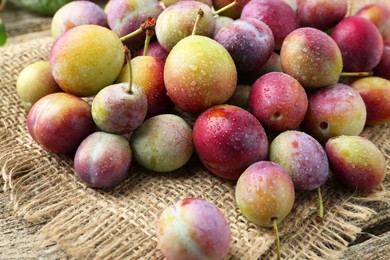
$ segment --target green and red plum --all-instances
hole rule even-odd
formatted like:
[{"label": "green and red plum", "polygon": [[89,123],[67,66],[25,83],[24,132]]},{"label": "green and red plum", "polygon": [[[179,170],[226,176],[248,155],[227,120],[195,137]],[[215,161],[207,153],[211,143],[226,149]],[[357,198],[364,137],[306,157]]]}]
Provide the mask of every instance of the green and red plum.
[{"label": "green and red plum", "polygon": [[180,200],[173,205],[168,207],[163,211],[158,220],[157,231],[157,246],[168,259],[176,260],[187,259],[224,259],[229,252],[231,241],[231,234],[229,224],[220,209],[210,202],[200,198],[186,198]]},{"label": "green and red plum", "polygon": [[36,142],[49,151],[56,153],[62,153],[66,154],[75,152],[81,142],[89,135],[95,131],[95,125],[92,118],[90,105],[87,102],[80,98],[67,93],[60,92],[47,95],[36,102],[32,107],[28,115],[27,122],[28,129],[31,136]]},{"label": "green and red plum", "polygon": [[122,182],[126,177],[130,168],[132,160],[132,152],[128,140],[124,137],[117,135],[104,132],[95,132],[84,139],[81,143],[76,152],[74,160],[74,169],[81,180],[89,186],[104,189],[113,188]]},{"label": "green and red plum", "polygon": [[383,3],[377,2],[373,2],[375,3],[371,3],[364,6],[355,13],[355,15],[366,19],[372,22],[376,27],[380,28],[390,17],[390,10],[389,6]]},{"label": "green and red plum", "polygon": [[204,166],[213,173],[224,178],[232,180],[237,180],[242,173],[250,164],[267,158],[269,146],[267,136],[260,122],[251,114],[242,108],[225,104],[212,107],[200,114],[196,120],[193,129],[193,138],[196,152]]},{"label": "green and red plum", "polygon": [[[380,61],[373,71],[375,76],[377,76],[390,80],[390,41],[389,42],[385,42],[384,45],[383,53],[381,57]],[[390,36],[389,39],[390,40]]]},{"label": "green and red plum", "polygon": [[325,149],[329,160],[330,168],[338,180],[349,188],[353,190],[368,192],[374,190],[381,184],[384,179],[386,174],[387,163],[383,154],[375,144],[366,138],[358,136],[340,136],[329,139],[326,144]]}]

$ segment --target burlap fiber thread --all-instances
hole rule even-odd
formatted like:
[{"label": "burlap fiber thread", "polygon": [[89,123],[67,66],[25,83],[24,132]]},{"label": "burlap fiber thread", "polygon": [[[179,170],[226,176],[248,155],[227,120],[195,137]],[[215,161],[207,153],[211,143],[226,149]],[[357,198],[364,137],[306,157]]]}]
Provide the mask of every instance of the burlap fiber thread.
[{"label": "burlap fiber thread", "polygon": [[[228,259],[274,259],[274,237],[272,229],[260,228],[248,222],[238,210],[234,198],[234,183],[217,177],[206,170],[195,157],[182,169],[170,174],[158,174],[149,172],[136,165],[132,167],[129,176],[123,184],[108,193],[88,188],[79,181],[73,170],[72,159],[66,156],[53,154],[44,150],[32,140],[27,131],[26,122],[27,114],[23,109],[16,94],[16,79],[19,73],[26,65],[39,60],[47,60],[49,51],[53,41],[50,36],[0,48],[0,162],[2,178],[1,183],[10,208],[20,217],[30,222],[38,234],[29,234],[29,239],[34,238],[35,246],[46,248],[48,259],[56,253],[57,258],[67,256],[83,259],[162,259],[163,255],[156,247],[155,227],[157,218],[166,207],[185,197],[201,197],[215,203],[224,213],[230,224],[233,240]],[[372,207],[373,203],[390,203],[390,180],[388,163],[386,178],[381,188],[370,194],[353,194],[345,189],[332,179],[322,188],[324,198],[325,218],[322,223],[316,223],[317,199],[315,191],[297,193],[294,209],[280,227],[282,257],[288,259],[334,259],[341,256],[343,251],[361,230],[360,225],[375,213]],[[362,135],[373,141],[385,155],[388,162],[390,157],[390,124],[366,129]],[[1,229],[15,220],[7,219],[0,223]],[[32,257],[25,252],[19,259]],[[8,246],[0,244],[0,252]],[[19,242],[23,243],[23,238],[19,238]]]}]

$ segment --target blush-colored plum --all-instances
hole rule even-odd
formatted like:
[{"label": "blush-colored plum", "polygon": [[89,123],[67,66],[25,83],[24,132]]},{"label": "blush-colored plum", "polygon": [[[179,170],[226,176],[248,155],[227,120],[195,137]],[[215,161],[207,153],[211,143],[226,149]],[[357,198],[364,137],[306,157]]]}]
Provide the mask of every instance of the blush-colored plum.
[{"label": "blush-colored plum", "polygon": [[364,18],[356,16],[351,16],[345,18],[339,22],[333,30],[331,36],[339,47],[343,58],[343,71],[356,72],[360,72],[371,71],[376,66],[377,66],[381,58],[383,51],[383,39],[379,30],[372,22]]},{"label": "blush-colored plum", "polygon": [[384,43],[383,53],[381,57],[380,61],[373,71],[375,76],[377,76],[390,80],[390,41]]},{"label": "blush-colored plum", "polygon": [[286,38],[283,43],[280,54],[280,60],[283,71],[296,79],[306,88],[315,88],[327,86],[337,83],[343,68],[343,62],[340,50],[335,41],[327,34],[317,29],[306,27],[304,28],[300,28],[290,33]]},{"label": "blush-colored plum", "polygon": [[215,17],[215,26],[213,34],[213,39],[215,36],[221,29],[230,24],[234,21],[232,18],[225,16],[219,16]]},{"label": "blush-colored plum", "polygon": [[135,160],[144,167],[155,172],[169,172],[178,169],[186,164],[193,154],[192,128],[181,117],[171,114],[163,114],[149,118],[138,128],[133,133],[130,140]]},{"label": "blush-colored plum", "polygon": [[[235,20],[239,18],[244,7],[250,0],[236,0],[236,4],[219,14],[229,17]],[[232,0],[212,0],[212,1],[214,8],[214,9],[218,10],[232,3],[234,1]]]},{"label": "blush-colored plum", "polygon": [[308,107],[308,98],[304,89],[298,81],[292,77],[282,72],[271,72],[259,78],[252,86],[249,96],[249,104],[251,113],[260,121],[263,126],[272,131],[277,132],[288,130],[296,129],[300,124],[304,118]]},{"label": "blush-colored plum", "polygon": [[356,80],[350,86],[357,90],[363,99],[366,106],[367,112],[366,125],[375,125],[384,124],[390,121],[390,81],[386,79],[378,77],[367,77]]},{"label": "blush-colored plum", "polygon": [[303,132],[294,130],[291,130],[280,133],[271,143],[269,160],[278,164],[284,168],[291,176],[296,190],[313,190],[319,187],[325,183],[329,176],[329,165],[326,153],[324,149],[319,142],[309,135]]},{"label": "blush-colored plum", "polygon": [[311,135],[321,143],[325,143],[329,138],[340,135],[359,135],[362,131],[366,122],[366,107],[362,98],[356,90],[349,86],[338,82],[337,84],[319,89],[310,95],[309,96],[309,106],[305,117],[301,125],[301,129]]},{"label": "blush-colored plum", "polygon": [[271,227],[274,221],[280,224],[291,211],[293,207],[295,196],[294,184],[288,172],[282,167],[275,163],[267,161],[260,161],[249,166],[238,179],[235,191],[235,200],[242,214],[250,221],[262,227]]},{"label": "blush-colored plum", "polygon": [[[138,29],[145,22],[148,17],[151,17],[155,19],[160,15],[164,8],[160,5],[158,0],[111,0],[109,6],[107,9],[107,20],[109,27],[114,33],[120,37],[124,36]],[[131,48],[135,48],[141,46],[144,42],[145,34],[140,34],[125,41],[125,44]]]},{"label": "blush-colored plum", "polygon": [[385,178],[387,163],[383,154],[374,143],[364,137],[356,136],[339,136],[329,139],[326,144],[325,148],[329,161],[330,167],[337,179],[349,188],[353,190],[369,192],[373,190],[379,186]]},{"label": "blush-colored plum", "polygon": [[[169,109],[173,107],[172,101],[170,99],[167,95],[166,88],[165,89],[163,74],[164,76],[164,62],[158,58],[150,56],[139,56],[131,59],[132,77],[132,83],[140,87],[146,95],[148,107],[147,112],[147,118],[156,115],[160,114],[167,113]],[[129,72],[129,66],[124,66],[116,82],[128,82],[130,77]]]},{"label": "blush-colored plum", "polygon": [[370,21],[374,24],[379,28],[390,18],[390,7],[384,3],[376,2],[375,3],[371,3],[364,6],[360,9],[357,11],[355,15],[366,19]]},{"label": "blush-colored plum", "polygon": [[225,103],[232,96],[237,84],[237,71],[233,60],[227,50],[221,44],[205,36],[193,35],[183,39],[171,50],[166,61],[164,69],[164,81],[168,95],[176,106],[180,109],[186,112],[201,112],[214,105]]},{"label": "blush-colored plum", "polygon": [[107,15],[100,6],[95,3],[88,1],[73,1],[61,7],[55,14],[52,19],[51,26],[51,34],[54,39],[57,39],[61,34],[70,29],[77,26],[87,24],[92,24],[99,25],[104,27],[108,27],[107,20]]},{"label": "blush-colored plum", "polygon": [[113,83],[116,79],[122,69],[124,58],[123,44],[115,34],[110,30],[104,27],[96,25],[80,25],[62,34],[55,42],[51,48],[49,61],[52,75],[61,88],[65,91],[74,95],[83,97],[96,95],[101,89]]},{"label": "blush-colored plum", "polygon": [[196,1],[181,1],[168,7],[158,16],[155,29],[157,38],[162,47],[168,51],[169,51],[182,39],[192,34],[193,28],[200,8],[203,12],[203,16],[199,21],[196,31],[196,34],[205,36],[212,37],[214,31],[215,23],[213,13],[210,7],[203,3]]},{"label": "blush-colored plum", "polygon": [[380,27],[380,31],[383,38],[384,42],[390,42],[390,18]]},{"label": "blush-colored plum", "polygon": [[128,140],[122,136],[103,132],[95,132],[84,139],[81,143],[76,152],[74,160],[74,167],[77,174],[81,180],[89,186],[98,188],[107,189],[115,187],[125,179],[128,173],[132,160],[132,152]]},{"label": "blush-colored plum", "polygon": [[[169,53],[162,47],[158,41],[154,41],[150,43],[148,47],[147,55],[150,56],[158,58],[164,62],[165,62],[166,59]],[[141,48],[137,53],[138,56],[142,56],[144,53],[144,48]]]},{"label": "blush-colored plum", "polygon": [[298,19],[296,15],[294,10],[287,3],[282,0],[252,0],[247,3],[243,9],[240,17],[241,19],[250,18],[255,18],[260,20],[269,26],[273,33],[275,41],[275,45],[276,49],[279,49],[283,41],[288,34],[294,30],[298,28],[299,24]]},{"label": "blush-colored plum", "polygon": [[35,141],[49,151],[56,153],[71,153],[75,152],[80,143],[90,134],[95,131],[95,125],[92,118],[90,105],[82,99],[67,93],[60,92],[47,95],[37,101],[32,107],[28,115],[27,122],[28,129],[31,136]]},{"label": "blush-colored plum", "polygon": [[266,133],[258,120],[251,114],[247,111],[239,107],[226,104],[212,107],[202,113],[195,122],[193,129],[193,138],[196,152],[205,167],[213,173],[226,179],[237,180],[244,170],[251,164],[257,161],[267,159],[269,145]]},{"label": "blush-colored plum", "polygon": [[147,98],[142,88],[134,84],[131,87],[131,91],[129,88],[129,83],[116,83],[118,84],[111,85],[104,88],[94,97],[91,110],[93,119],[97,126],[102,130],[110,133],[121,134],[125,134],[130,133],[142,124],[146,116],[148,107]]},{"label": "blush-colored plum", "polygon": [[39,61],[30,64],[24,68],[22,70],[19,74],[16,82],[16,86],[17,94],[19,97],[24,108],[27,112],[31,109],[32,105],[38,101],[41,98],[49,94],[57,92],[62,92],[62,90],[55,81],[50,71],[50,67],[48,61]]},{"label": "blush-colored plum", "polygon": [[224,259],[230,249],[231,239],[230,227],[225,217],[220,209],[212,203],[206,200],[199,198],[186,198],[180,200],[173,205],[164,209],[158,220],[157,231],[157,237],[158,241],[157,246],[167,258],[172,260],[193,259]]},{"label": "blush-colored plum", "polygon": [[214,38],[218,42],[224,46],[232,57],[235,63],[238,72],[246,72],[253,71],[257,68],[265,64],[273,52],[275,44],[273,35],[271,29],[266,24],[255,18],[247,18],[245,19],[238,19],[221,29]]}]

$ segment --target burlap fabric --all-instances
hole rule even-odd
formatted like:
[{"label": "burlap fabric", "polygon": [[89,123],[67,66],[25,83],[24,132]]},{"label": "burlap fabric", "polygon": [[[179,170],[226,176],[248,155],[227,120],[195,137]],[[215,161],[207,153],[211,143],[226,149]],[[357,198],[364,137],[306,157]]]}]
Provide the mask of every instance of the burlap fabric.
[{"label": "burlap fabric", "polygon": [[[53,259],[68,258],[91,259],[163,259],[162,253],[156,248],[155,226],[157,218],[166,207],[185,197],[202,197],[216,204],[223,212],[229,221],[233,240],[228,259],[274,259],[274,235],[271,229],[257,227],[242,216],[234,201],[234,182],[221,179],[207,171],[195,157],[183,169],[167,174],[152,173],[134,164],[125,182],[114,190],[105,192],[88,188],[79,181],[72,167],[72,158],[47,152],[34,142],[29,135],[26,126],[26,113],[19,102],[15,89],[15,84],[18,74],[26,65],[39,60],[46,60],[53,40],[48,36],[0,48],[0,162],[3,190],[0,194],[0,202],[8,205],[8,209],[14,214],[0,220],[0,259],[25,259],[38,258]],[[293,210],[280,227],[282,250],[282,257],[289,259],[335,259],[341,257],[349,242],[354,240],[364,223],[375,213],[374,209],[376,204],[390,204],[390,181],[388,164],[386,178],[382,186],[373,193],[365,194],[353,194],[331,178],[322,190],[324,198],[325,218],[321,224],[316,222],[317,201],[316,192],[301,192],[297,194]],[[385,155],[389,163],[390,156],[390,124],[366,129],[362,135],[373,141]]]}]

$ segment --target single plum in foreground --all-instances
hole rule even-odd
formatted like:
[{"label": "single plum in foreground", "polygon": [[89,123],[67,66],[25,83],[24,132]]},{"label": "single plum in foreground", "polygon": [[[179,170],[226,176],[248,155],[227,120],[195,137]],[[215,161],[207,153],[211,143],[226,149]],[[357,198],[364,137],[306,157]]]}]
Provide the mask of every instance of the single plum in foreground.
[{"label": "single plum in foreground", "polygon": [[205,167],[215,174],[224,178],[233,180],[237,180],[244,170],[251,164],[257,161],[267,159],[269,145],[266,133],[258,120],[251,114],[242,108],[230,105],[218,105],[210,108],[202,113],[197,119],[193,128],[193,136],[195,148],[198,155]]},{"label": "single plum in foreground", "polygon": [[325,148],[329,161],[330,167],[337,179],[338,179],[349,188],[353,190],[369,192],[373,190],[379,186],[385,178],[387,163],[385,157],[375,144],[363,137],[357,136],[338,136],[327,141]]},{"label": "single plum in foreground", "polygon": [[132,161],[132,152],[128,140],[121,136],[103,132],[95,132],[83,140],[76,152],[74,160],[74,167],[77,174],[83,182],[84,182],[89,186],[105,189],[112,188],[121,183],[126,177]]},{"label": "single plum in foreground", "polygon": [[27,122],[28,129],[30,134],[35,141],[49,151],[56,153],[71,153],[75,152],[80,143],[90,134],[95,131],[95,125],[92,118],[90,105],[82,99],[67,93],[60,92],[47,95],[36,102],[31,109],[28,115]]},{"label": "single plum in foreground", "polygon": [[167,258],[172,260],[191,259],[224,259],[230,248],[231,240],[231,236],[229,224],[221,211],[212,203],[200,198],[185,198],[177,202],[163,211],[158,220],[157,233],[158,242],[157,246]]}]

